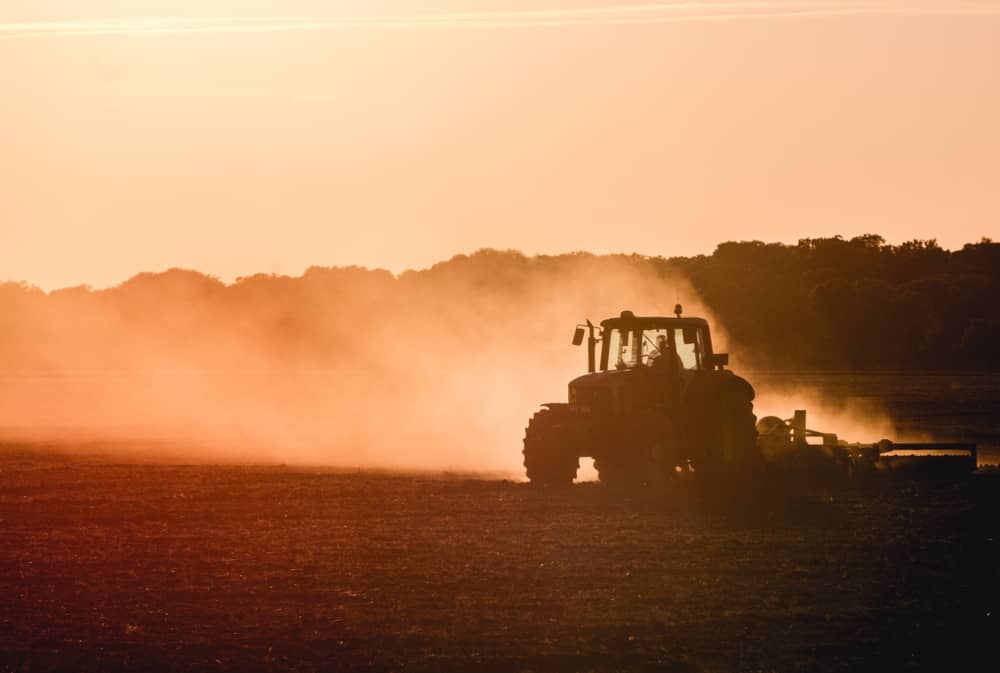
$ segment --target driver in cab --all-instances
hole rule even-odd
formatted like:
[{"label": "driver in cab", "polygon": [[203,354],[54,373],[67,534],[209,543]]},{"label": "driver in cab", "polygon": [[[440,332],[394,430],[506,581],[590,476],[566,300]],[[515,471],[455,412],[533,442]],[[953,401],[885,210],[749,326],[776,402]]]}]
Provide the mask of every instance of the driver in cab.
[{"label": "driver in cab", "polygon": [[656,350],[651,355],[652,359],[651,366],[658,368],[672,367],[673,372],[679,372],[683,367],[683,363],[680,357],[675,350],[671,348],[665,334],[659,334],[656,340]]}]

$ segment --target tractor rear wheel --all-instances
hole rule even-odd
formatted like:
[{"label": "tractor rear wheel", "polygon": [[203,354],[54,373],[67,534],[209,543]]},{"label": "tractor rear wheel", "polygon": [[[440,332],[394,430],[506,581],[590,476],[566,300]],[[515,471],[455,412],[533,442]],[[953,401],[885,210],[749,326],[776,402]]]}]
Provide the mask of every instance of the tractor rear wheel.
[{"label": "tractor rear wheel", "polygon": [[629,437],[623,438],[616,453],[595,456],[594,465],[601,482],[613,488],[663,486],[675,476],[675,469],[681,462],[677,446],[676,432],[668,419],[657,413],[635,417],[629,425],[636,429]]},{"label": "tractor rear wheel", "polygon": [[578,449],[573,445],[576,433],[572,432],[571,421],[563,414],[548,408],[535,413],[530,420],[525,434],[523,454],[527,477],[531,483],[546,486],[569,486],[576,477],[579,466]]},{"label": "tractor rear wheel", "polygon": [[712,476],[741,474],[747,476],[758,472],[762,466],[763,460],[757,444],[756,417],[753,411],[752,397],[744,391],[734,387],[725,391],[710,414],[705,433],[705,453],[701,465],[695,464],[695,469]]},{"label": "tractor rear wheel", "polygon": [[601,483],[611,488],[620,489],[643,486],[648,472],[644,465],[637,461],[617,456],[613,457],[595,458],[594,465]]}]

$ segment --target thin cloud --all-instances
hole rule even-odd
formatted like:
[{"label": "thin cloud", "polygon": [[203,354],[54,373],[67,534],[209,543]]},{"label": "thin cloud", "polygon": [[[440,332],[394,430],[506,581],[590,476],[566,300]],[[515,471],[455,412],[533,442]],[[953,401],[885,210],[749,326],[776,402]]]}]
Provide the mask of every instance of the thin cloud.
[{"label": "thin cloud", "polygon": [[382,29],[518,28],[599,25],[630,25],[773,19],[790,19],[874,15],[920,15],[999,16],[1000,7],[980,4],[901,6],[881,3],[785,2],[709,2],[655,3],[577,8],[397,15],[325,17],[167,17],[39,22],[0,23],[0,40],[7,40],[118,35],[122,36],[216,33],[303,32],[360,29]]}]

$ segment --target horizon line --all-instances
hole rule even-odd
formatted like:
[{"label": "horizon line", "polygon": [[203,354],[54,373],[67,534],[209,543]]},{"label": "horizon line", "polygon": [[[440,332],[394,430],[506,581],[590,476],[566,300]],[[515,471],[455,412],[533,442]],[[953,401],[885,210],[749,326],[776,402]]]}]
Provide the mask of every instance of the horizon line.
[{"label": "horizon line", "polygon": [[92,292],[111,290],[137,277],[145,275],[159,275],[173,271],[194,273],[219,282],[226,286],[232,286],[245,279],[260,276],[295,279],[301,278],[311,269],[342,270],[356,269],[367,272],[387,272],[396,280],[408,273],[419,273],[461,257],[470,257],[483,253],[513,253],[530,259],[548,257],[561,257],[579,255],[587,255],[595,257],[640,257],[648,260],[681,258],[712,257],[720,245],[731,243],[759,243],[763,245],[779,245],[796,248],[803,240],[841,240],[845,242],[866,236],[879,236],[887,247],[898,247],[909,242],[935,242],[945,253],[956,253],[968,246],[1000,243],[985,235],[977,241],[968,241],[958,247],[950,248],[941,245],[937,238],[924,239],[916,238],[892,242],[878,234],[870,232],[850,237],[837,234],[828,236],[802,237],[793,242],[747,239],[722,241],[716,244],[710,253],[685,254],[681,255],[649,254],[635,251],[595,252],[584,250],[566,250],[558,252],[525,251],[510,247],[505,248],[485,246],[466,252],[457,252],[449,256],[423,265],[414,265],[397,271],[384,266],[361,264],[305,264],[298,274],[291,273],[259,271],[245,274],[229,275],[216,274],[198,269],[174,264],[154,270],[135,271],[119,282],[98,286],[86,282],[47,288],[24,279],[0,279],[0,285],[13,284],[40,291],[47,295],[57,291],[83,288]]}]

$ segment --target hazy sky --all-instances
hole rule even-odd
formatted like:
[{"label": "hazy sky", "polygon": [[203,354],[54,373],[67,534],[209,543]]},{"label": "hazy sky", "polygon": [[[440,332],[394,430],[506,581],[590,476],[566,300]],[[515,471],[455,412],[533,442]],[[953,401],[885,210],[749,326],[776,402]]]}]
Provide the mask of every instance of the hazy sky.
[{"label": "hazy sky", "polygon": [[227,279],[256,272],[300,273],[306,266],[358,264],[403,270],[487,246],[536,252],[619,251],[666,255],[708,253],[723,239],[795,240],[802,237],[879,231],[893,241],[935,237],[948,248],[1000,232],[1000,2],[840,1],[621,3],[582,0],[4,0],[0,6],[0,279],[27,280],[47,289],[76,283],[109,286],[139,271],[188,266]]}]

